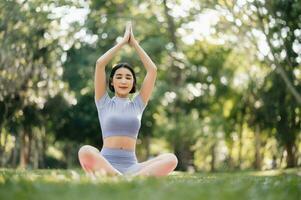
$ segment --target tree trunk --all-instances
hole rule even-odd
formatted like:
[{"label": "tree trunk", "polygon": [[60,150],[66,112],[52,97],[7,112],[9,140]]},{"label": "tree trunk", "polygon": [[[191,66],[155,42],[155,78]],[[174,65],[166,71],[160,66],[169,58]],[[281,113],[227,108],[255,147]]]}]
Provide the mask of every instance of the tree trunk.
[{"label": "tree trunk", "polygon": [[19,160],[20,144],[20,136],[18,135],[16,135],[16,138],[13,150],[11,162],[11,166],[14,168],[18,167],[17,166],[17,160]]},{"label": "tree trunk", "polygon": [[4,143],[4,146],[1,142],[1,137],[3,133],[4,135],[4,130],[6,126],[7,122],[7,118],[8,118],[7,114],[8,110],[8,105],[7,107],[5,103],[3,104],[4,106],[4,111],[2,115],[4,116],[0,118],[0,119],[3,118],[2,122],[1,120],[0,123],[0,154],[1,158],[4,151],[4,148],[2,148],[6,145]]},{"label": "tree trunk", "polygon": [[32,149],[33,147],[34,151],[32,151],[32,163],[33,169],[38,169],[39,167],[39,156],[40,152],[39,145],[39,141],[38,141],[39,139],[38,134],[40,133],[37,133],[33,136],[32,141]]},{"label": "tree trunk", "polygon": [[284,148],[281,152],[280,162],[279,163],[279,167],[283,166],[282,165],[283,160],[284,156],[285,149]]},{"label": "tree trunk", "polygon": [[276,169],[278,167],[277,162],[277,158],[275,154],[274,153],[272,160],[272,169]]},{"label": "tree trunk", "polygon": [[[1,157],[0,162],[0,166],[5,166],[5,163],[7,159],[5,153],[5,148],[7,141],[8,133],[4,133],[5,132],[3,131],[1,135],[0,133],[0,159]],[[1,136],[4,134],[4,139],[3,144],[2,144],[1,140],[2,142]]]},{"label": "tree trunk", "polygon": [[289,168],[292,168],[296,166],[295,158],[294,145],[292,142],[287,142],[285,148],[286,146],[287,158],[286,157],[287,166],[285,167]]},{"label": "tree trunk", "polygon": [[46,132],[45,128],[43,128],[43,132],[42,143],[42,147],[41,162],[41,166],[42,168],[46,168],[45,160],[46,158],[46,152],[48,147],[47,144],[47,139]]},{"label": "tree trunk", "polygon": [[242,123],[240,123],[238,133],[239,137],[239,141],[238,158],[237,168],[240,169],[241,169],[242,157],[242,145],[243,141],[242,134],[243,130],[242,129]]},{"label": "tree trunk", "polygon": [[194,152],[189,149],[190,147],[190,145],[186,145],[182,143],[182,145],[177,145],[175,148],[175,154],[178,159],[178,164],[176,169],[182,171],[187,171],[189,167],[193,167],[194,169],[194,162],[193,164],[194,158]]},{"label": "tree trunk", "polygon": [[28,147],[29,143],[29,139],[28,135],[24,129],[22,130],[21,131],[19,135],[20,137],[20,154],[19,167],[22,168],[26,168],[28,164],[29,153],[29,149]]},{"label": "tree trunk", "polygon": [[215,162],[216,162],[216,158],[215,151],[216,144],[214,141],[214,143],[211,147],[211,156],[210,171],[212,172],[216,171]]},{"label": "tree trunk", "polygon": [[28,136],[28,142],[27,146],[28,150],[26,151],[28,151],[27,158],[26,158],[28,162],[26,167],[31,166],[32,164],[32,150],[33,152],[32,143],[32,133],[29,133]]},{"label": "tree trunk", "polygon": [[227,157],[226,164],[227,164],[229,169],[233,170],[235,168],[233,156],[233,145],[231,144],[229,145],[227,145],[228,151],[229,153]]},{"label": "tree trunk", "polygon": [[260,150],[261,146],[260,133],[259,127],[260,126],[256,125],[255,136],[255,156],[254,167],[255,169],[260,170],[261,168],[261,155]]},{"label": "tree trunk", "polygon": [[73,148],[72,150],[73,145],[70,143],[72,142],[66,141],[65,144],[64,152],[65,156],[66,167],[69,168],[72,166],[72,162],[73,160],[72,152]]}]

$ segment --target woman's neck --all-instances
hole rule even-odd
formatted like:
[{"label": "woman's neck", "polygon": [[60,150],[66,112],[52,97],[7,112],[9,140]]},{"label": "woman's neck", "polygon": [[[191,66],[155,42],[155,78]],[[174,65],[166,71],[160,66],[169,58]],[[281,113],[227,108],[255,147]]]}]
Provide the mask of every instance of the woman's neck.
[{"label": "woman's neck", "polygon": [[124,99],[128,98],[128,93],[127,95],[123,95],[121,94],[115,93],[115,96],[119,98],[124,98]]}]

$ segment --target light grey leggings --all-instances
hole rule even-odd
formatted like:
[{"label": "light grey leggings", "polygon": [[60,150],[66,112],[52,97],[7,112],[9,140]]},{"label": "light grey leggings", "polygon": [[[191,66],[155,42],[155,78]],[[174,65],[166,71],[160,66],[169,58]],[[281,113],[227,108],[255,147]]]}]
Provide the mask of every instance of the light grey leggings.
[{"label": "light grey leggings", "polygon": [[112,166],[120,172],[125,175],[129,175],[139,171],[141,168],[140,164],[138,163],[135,151],[120,149],[111,148],[103,147],[100,153]]}]

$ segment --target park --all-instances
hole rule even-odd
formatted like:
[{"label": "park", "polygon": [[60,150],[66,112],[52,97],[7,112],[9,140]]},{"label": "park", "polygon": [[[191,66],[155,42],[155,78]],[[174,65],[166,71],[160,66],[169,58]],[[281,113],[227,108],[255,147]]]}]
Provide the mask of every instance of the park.
[{"label": "park", "polygon": [[73,199],[230,199],[299,199],[301,195],[301,0],[262,0],[153,0],[149,1],[101,0],[64,0],[56,1],[34,0],[3,0],[0,4],[0,199]]}]

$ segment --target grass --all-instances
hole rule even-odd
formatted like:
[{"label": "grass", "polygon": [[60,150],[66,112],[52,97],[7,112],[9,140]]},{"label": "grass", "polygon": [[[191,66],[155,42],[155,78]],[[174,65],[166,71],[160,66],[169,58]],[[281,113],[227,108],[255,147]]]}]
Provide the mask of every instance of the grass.
[{"label": "grass", "polygon": [[115,199],[130,200],[135,199],[150,200],[152,199],[156,200],[161,199],[166,200],[170,199],[175,200],[189,200],[216,199],[220,200],[247,199],[281,200],[285,199],[290,200],[300,199],[301,195],[301,169],[285,170],[279,170],[259,172],[212,173],[204,174],[190,174],[177,172],[174,174],[164,178],[138,177],[133,178],[119,177],[103,177],[96,180],[92,180],[86,176],[81,170],[22,170],[0,169],[0,200],[56,200],[61,199],[66,200]]}]

